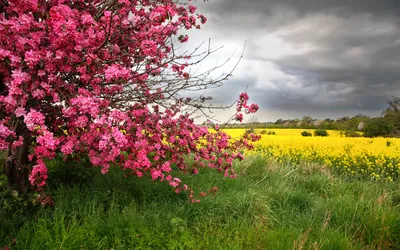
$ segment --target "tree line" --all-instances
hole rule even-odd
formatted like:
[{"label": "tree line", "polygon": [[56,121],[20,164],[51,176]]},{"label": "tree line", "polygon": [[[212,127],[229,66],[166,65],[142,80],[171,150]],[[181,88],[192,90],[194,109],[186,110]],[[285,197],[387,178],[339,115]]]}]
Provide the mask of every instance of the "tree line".
[{"label": "tree line", "polygon": [[343,132],[343,136],[354,137],[362,136],[369,137],[376,137],[380,136],[387,137],[400,137],[400,97],[392,97],[392,99],[388,101],[388,106],[382,113],[380,117],[371,117],[361,114],[356,115],[352,117],[343,117],[336,119],[327,118],[322,120],[313,118],[310,116],[305,116],[300,119],[299,118],[293,119],[279,119],[274,122],[259,122],[254,120],[250,122],[239,124],[229,124],[227,128],[286,128],[313,129],[339,130]]}]

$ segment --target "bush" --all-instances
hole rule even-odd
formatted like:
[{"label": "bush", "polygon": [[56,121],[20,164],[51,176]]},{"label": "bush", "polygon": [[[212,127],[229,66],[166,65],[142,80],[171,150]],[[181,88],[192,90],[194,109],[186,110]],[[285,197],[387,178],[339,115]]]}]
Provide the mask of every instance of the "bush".
[{"label": "bush", "polygon": [[11,190],[8,186],[8,182],[7,178],[4,174],[0,173],[0,218],[4,218],[8,216],[19,216],[27,211],[27,210],[36,206],[36,194],[27,192],[25,193],[20,193],[16,190]]},{"label": "bush", "polygon": [[326,130],[322,129],[318,129],[314,131],[314,135],[316,136],[320,136],[324,137],[328,136],[328,134]]},{"label": "bush", "polygon": [[48,169],[48,177],[49,175],[48,185],[55,188],[59,185],[70,186],[83,184],[87,183],[91,181],[96,170],[92,166],[88,157],[83,155],[79,157],[73,158],[69,158],[65,161],[63,158],[63,155],[59,154],[53,160],[46,162]]},{"label": "bush", "polygon": [[268,133],[267,132],[266,130],[265,130],[263,130],[259,133],[263,135]]},{"label": "bush", "polygon": [[273,131],[269,131],[268,134],[269,135],[275,135],[277,134]]},{"label": "bush", "polygon": [[345,137],[361,137],[361,135],[355,131],[353,130],[349,130],[351,131],[345,131],[345,134],[344,132]]},{"label": "bush", "polygon": [[300,134],[305,137],[311,137],[312,135],[312,134],[306,131],[304,131]]},{"label": "bush", "polygon": [[383,118],[375,118],[367,121],[364,128],[364,137],[372,137],[385,136],[389,135],[392,131],[394,127],[390,124]]}]

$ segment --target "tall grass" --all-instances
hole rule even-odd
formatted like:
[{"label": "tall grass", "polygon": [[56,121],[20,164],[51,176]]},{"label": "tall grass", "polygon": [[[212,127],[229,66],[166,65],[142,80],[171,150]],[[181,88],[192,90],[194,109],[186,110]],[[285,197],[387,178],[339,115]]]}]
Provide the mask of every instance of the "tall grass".
[{"label": "tall grass", "polygon": [[328,170],[315,165],[284,166],[271,163],[259,157],[255,157],[236,164],[238,179],[223,179],[220,173],[210,170],[203,170],[197,176],[181,176],[184,181],[199,190],[206,190],[217,185],[220,191],[214,196],[207,196],[198,204],[191,204],[184,195],[176,195],[166,183],[154,182],[148,179],[126,178],[116,169],[112,169],[109,175],[96,175],[88,184],[77,186],[62,186],[49,190],[56,202],[55,207],[48,207],[20,218],[20,223],[13,223],[12,219],[7,217],[0,218],[0,246],[8,244],[15,238],[16,242],[12,249],[380,249],[400,249],[400,202],[399,183],[376,183],[360,180],[351,180],[332,175]]}]

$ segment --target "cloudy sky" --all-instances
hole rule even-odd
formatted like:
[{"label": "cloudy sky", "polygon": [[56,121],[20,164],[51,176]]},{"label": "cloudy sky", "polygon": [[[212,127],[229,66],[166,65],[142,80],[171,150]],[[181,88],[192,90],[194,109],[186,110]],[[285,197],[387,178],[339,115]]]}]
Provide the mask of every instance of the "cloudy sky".
[{"label": "cloudy sky", "polygon": [[[215,104],[230,104],[246,87],[251,99],[261,107],[257,117],[258,121],[274,121],[280,118],[300,118],[307,115],[317,118],[337,118],[345,116],[353,116],[360,113],[371,116],[379,116],[392,95],[400,96],[400,0],[210,0],[205,2],[198,0],[196,4],[208,20],[201,30],[190,32],[189,46],[194,46],[210,38],[213,48],[224,46],[202,64],[203,69],[225,60],[236,51],[232,59],[221,69],[227,72],[236,62],[246,41],[244,56],[231,78],[221,89],[211,90],[207,93],[213,96]],[[220,120],[226,120],[233,112],[217,113]]]}]

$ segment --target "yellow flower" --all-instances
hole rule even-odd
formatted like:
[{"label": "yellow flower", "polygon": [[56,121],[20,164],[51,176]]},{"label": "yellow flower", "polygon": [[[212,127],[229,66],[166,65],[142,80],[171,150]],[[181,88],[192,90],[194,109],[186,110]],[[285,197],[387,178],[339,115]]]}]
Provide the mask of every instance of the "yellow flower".
[{"label": "yellow flower", "polygon": [[[276,136],[268,135],[262,135],[262,139],[255,144],[256,147],[254,151],[247,152],[247,154],[259,154],[281,163],[289,162],[293,164],[297,164],[301,162],[315,163],[323,165],[327,167],[338,169],[345,173],[354,175],[359,174],[368,178],[381,179],[388,181],[392,181],[400,172],[400,139],[393,138],[391,147],[386,146],[387,139],[383,138],[376,138],[372,139],[359,137],[355,138],[343,137],[340,136],[340,131],[328,131],[330,136],[326,137],[304,137],[300,134],[305,129],[267,129],[265,130],[275,132]],[[245,129],[229,129],[225,131],[233,137],[238,137],[245,132]],[[311,134],[314,130],[305,130]],[[256,134],[262,131],[255,129]]]}]

